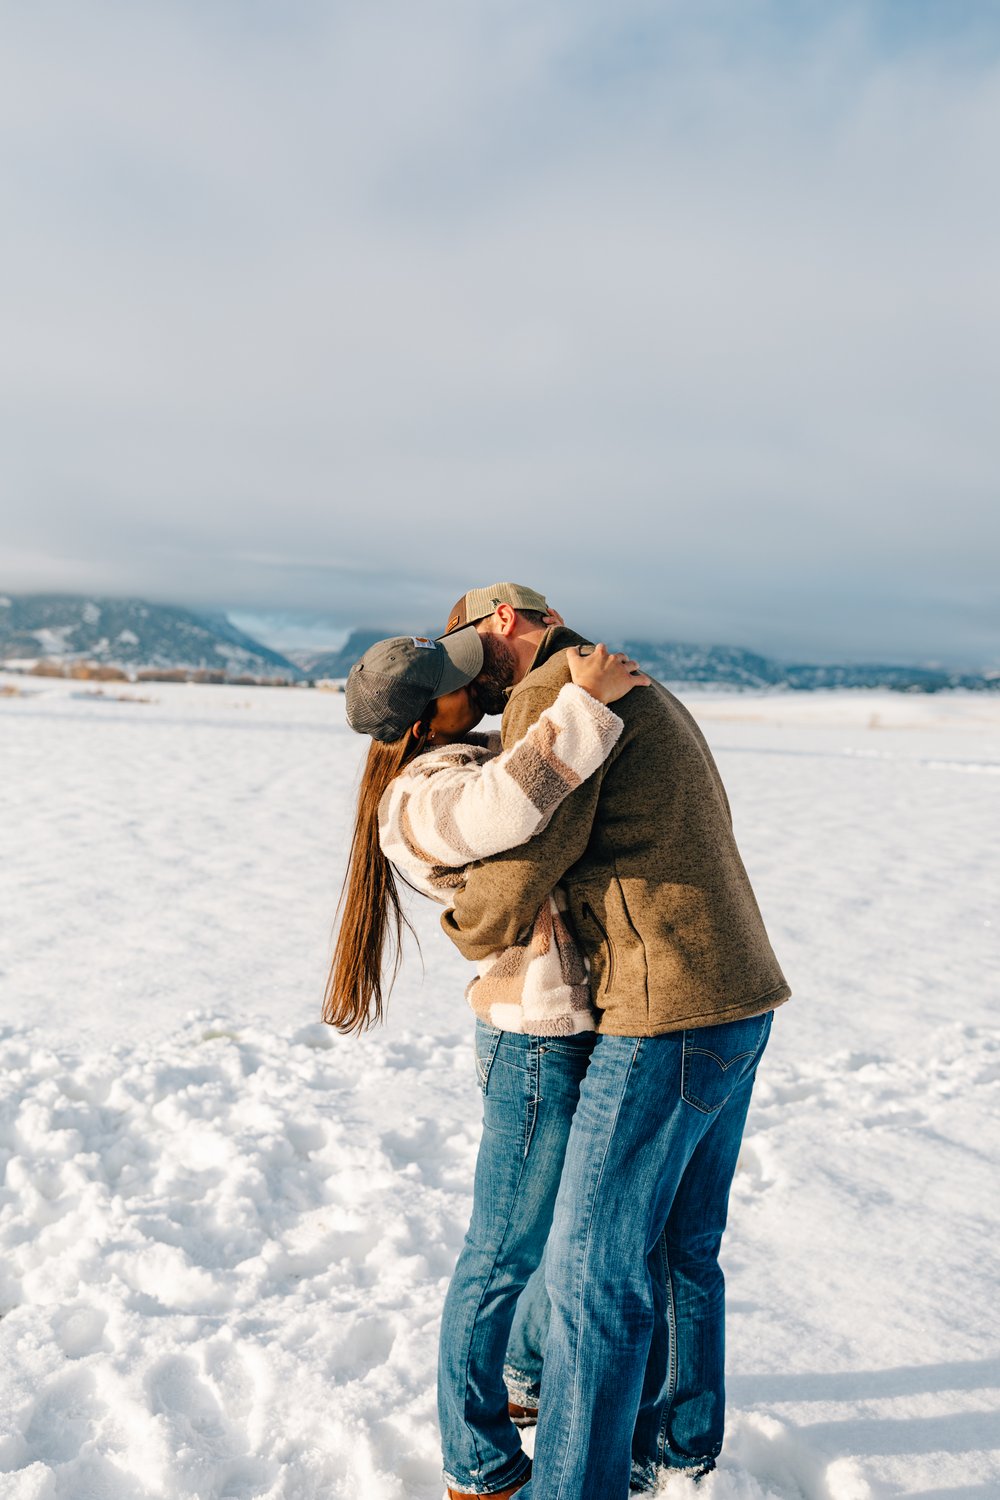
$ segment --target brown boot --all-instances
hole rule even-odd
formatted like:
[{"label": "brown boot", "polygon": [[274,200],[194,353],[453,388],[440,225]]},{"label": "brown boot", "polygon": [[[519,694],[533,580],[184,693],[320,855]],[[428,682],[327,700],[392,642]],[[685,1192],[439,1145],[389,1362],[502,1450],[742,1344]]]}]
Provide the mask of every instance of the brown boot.
[{"label": "brown boot", "polygon": [[450,1500],[511,1500],[527,1483],[530,1477],[530,1470],[514,1486],[498,1492],[492,1492],[486,1495],[471,1495],[448,1488],[447,1493]]},{"label": "brown boot", "polygon": [[512,1400],[508,1400],[508,1414],[513,1424],[520,1429],[528,1428],[537,1424],[538,1418],[538,1409],[525,1406]]}]

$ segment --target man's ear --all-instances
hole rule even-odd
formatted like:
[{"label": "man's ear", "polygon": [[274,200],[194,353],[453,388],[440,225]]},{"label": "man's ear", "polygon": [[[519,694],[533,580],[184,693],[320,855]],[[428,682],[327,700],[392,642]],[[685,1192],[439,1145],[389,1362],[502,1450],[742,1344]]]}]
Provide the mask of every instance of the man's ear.
[{"label": "man's ear", "polygon": [[513,606],[507,603],[499,603],[496,607],[494,613],[494,619],[497,623],[495,633],[505,636],[513,635],[517,625],[517,613]]}]

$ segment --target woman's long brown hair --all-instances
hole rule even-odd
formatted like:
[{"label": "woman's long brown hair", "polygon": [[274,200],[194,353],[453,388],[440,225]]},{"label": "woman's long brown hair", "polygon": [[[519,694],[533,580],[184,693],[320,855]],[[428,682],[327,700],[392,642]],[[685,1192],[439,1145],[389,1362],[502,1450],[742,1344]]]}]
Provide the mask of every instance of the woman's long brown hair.
[{"label": "woman's long brown hair", "polygon": [[[410,761],[426,748],[428,725],[423,723],[397,741],[384,743],[372,740],[358,791],[356,816],[347,869],[337,909],[340,923],[325,992],[323,1020],[343,1033],[361,1032],[380,1020],[400,964],[403,929],[413,930],[403,911],[392,866],[379,845],[378,807],[386,788]],[[388,939],[393,959],[387,986],[384,977],[384,951]]]}]

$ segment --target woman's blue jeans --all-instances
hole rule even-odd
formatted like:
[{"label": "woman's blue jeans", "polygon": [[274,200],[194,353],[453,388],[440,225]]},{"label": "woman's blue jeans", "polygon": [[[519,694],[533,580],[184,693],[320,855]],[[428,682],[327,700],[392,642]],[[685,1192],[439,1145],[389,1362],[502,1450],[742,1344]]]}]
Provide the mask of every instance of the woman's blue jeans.
[{"label": "woman's blue jeans", "polygon": [[541,1381],[550,1316],[550,1304],[545,1282],[545,1257],[533,1273],[518,1300],[508,1343],[504,1367],[504,1381],[511,1400],[527,1408],[536,1410],[539,1404]]},{"label": "woman's blue jeans", "polygon": [[[509,1420],[503,1370],[517,1299],[542,1259],[551,1224],[570,1127],[595,1040],[593,1032],[554,1038],[502,1032],[477,1021],[476,1054],[479,1083],[483,1093],[484,1126],[476,1169],[472,1219],[444,1305],[439,1362],[438,1402],[446,1482],[458,1492],[487,1493],[508,1487],[529,1470],[519,1432]],[[545,1289],[536,1279],[534,1304]]]}]

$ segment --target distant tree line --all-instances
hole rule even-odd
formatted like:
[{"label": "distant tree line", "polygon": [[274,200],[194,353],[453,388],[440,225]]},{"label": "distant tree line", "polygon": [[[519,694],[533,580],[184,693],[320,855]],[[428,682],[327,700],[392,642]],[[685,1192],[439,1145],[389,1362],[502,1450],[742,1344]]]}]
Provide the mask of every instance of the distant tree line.
[{"label": "distant tree line", "polygon": [[26,668],[5,667],[4,670],[24,670],[33,676],[93,681],[146,682],[168,682],[278,687],[315,686],[315,681],[311,679],[306,682],[288,677],[258,676],[248,674],[230,675],[220,670],[201,668],[142,668],[130,673],[118,666],[85,661],[69,661],[41,660]]}]

